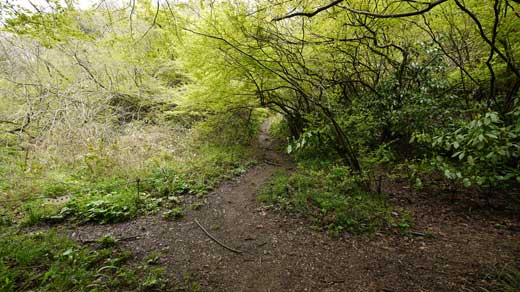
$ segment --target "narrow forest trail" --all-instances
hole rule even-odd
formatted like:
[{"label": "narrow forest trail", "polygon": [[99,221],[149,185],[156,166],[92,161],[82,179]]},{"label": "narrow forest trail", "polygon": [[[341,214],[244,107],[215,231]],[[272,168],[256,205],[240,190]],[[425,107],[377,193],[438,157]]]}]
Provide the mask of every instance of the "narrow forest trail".
[{"label": "narrow forest trail", "polygon": [[[171,276],[180,280],[187,271],[203,287],[203,291],[226,291],[231,292],[252,291],[456,291],[466,288],[476,288],[483,267],[511,261],[520,250],[515,242],[520,239],[517,233],[500,233],[476,220],[464,218],[458,219],[443,218],[431,206],[413,205],[417,228],[431,232],[433,237],[407,237],[400,235],[345,236],[334,239],[321,232],[312,230],[303,219],[266,209],[256,201],[256,194],[260,186],[277,171],[289,171],[293,166],[284,155],[278,152],[264,125],[259,136],[259,164],[238,178],[222,183],[218,189],[205,197],[206,204],[198,210],[189,211],[184,218],[177,221],[166,221],[158,215],[141,217],[126,223],[107,225],[85,225],[68,230],[73,239],[97,239],[107,233],[119,238],[137,236],[137,240],[123,241],[119,244],[129,249],[140,259],[155,251],[160,253],[159,264],[166,267]],[[240,254],[234,253],[215,243],[200,229],[195,220],[222,242],[243,252]]]}]

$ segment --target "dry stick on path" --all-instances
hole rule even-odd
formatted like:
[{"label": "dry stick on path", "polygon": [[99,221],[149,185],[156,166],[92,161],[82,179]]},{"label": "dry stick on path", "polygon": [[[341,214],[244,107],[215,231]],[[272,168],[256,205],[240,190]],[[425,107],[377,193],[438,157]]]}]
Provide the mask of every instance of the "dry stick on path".
[{"label": "dry stick on path", "polygon": [[215,242],[230,251],[231,251],[235,253],[242,254],[242,251],[237,250],[228,246],[225,244],[221,242],[213,236],[199,223],[197,219],[194,219],[195,222],[206,235]]},{"label": "dry stick on path", "polygon": [[[126,241],[139,240],[140,238],[140,237],[136,235],[137,236],[131,236],[119,238],[114,238],[115,242]],[[100,239],[90,240],[91,239],[84,240],[80,238],[78,238],[78,241],[83,244],[88,243],[100,243]]]}]

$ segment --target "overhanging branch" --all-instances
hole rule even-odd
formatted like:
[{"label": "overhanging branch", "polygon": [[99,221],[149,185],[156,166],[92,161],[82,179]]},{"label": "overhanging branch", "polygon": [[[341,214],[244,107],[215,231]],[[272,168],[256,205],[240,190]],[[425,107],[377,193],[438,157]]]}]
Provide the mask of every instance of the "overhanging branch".
[{"label": "overhanging branch", "polygon": [[[358,14],[369,16],[375,18],[397,18],[413,16],[423,14],[429,11],[438,5],[448,1],[449,0],[439,0],[429,3],[423,3],[427,6],[422,9],[414,11],[402,13],[390,14],[381,14],[373,12],[355,9],[348,6],[338,6],[341,8],[348,11],[353,13]],[[324,6],[318,8],[312,12],[297,12],[293,13],[283,16],[275,18],[271,21],[278,21],[298,16],[311,17],[316,15],[321,12],[338,5],[345,0],[336,0]]]},{"label": "overhanging branch", "polygon": [[312,12],[304,13],[306,12],[297,12],[293,13],[283,16],[272,19],[272,21],[278,21],[298,16],[312,17],[321,12],[337,5],[344,1],[345,0],[336,0],[324,6],[318,8]]},{"label": "overhanging branch", "polygon": [[428,4],[425,8],[418,10],[409,12],[392,14],[381,14],[368,11],[364,11],[355,9],[347,6],[341,6],[341,8],[353,13],[364,15],[376,18],[395,18],[408,17],[423,14],[429,11],[440,4],[441,4],[448,1],[449,0],[438,0]]}]

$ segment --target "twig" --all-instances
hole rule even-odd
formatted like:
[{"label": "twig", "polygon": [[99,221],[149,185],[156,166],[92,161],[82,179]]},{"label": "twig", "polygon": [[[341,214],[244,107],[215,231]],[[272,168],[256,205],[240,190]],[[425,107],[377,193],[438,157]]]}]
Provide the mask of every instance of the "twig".
[{"label": "twig", "polygon": [[279,21],[284,19],[291,18],[297,16],[301,16],[312,17],[321,12],[339,4],[345,0],[336,0],[324,6],[317,8],[315,11],[307,13],[303,12],[297,12],[283,16],[272,19],[272,21]]},{"label": "twig", "polygon": [[265,159],[263,162],[266,164],[274,166],[281,166],[281,164],[270,160]]},{"label": "twig", "polygon": [[134,45],[141,41],[150,31],[153,28],[157,25],[157,19],[160,8],[160,1],[157,1],[157,7],[153,20],[152,24],[150,26],[140,38],[134,42]]},{"label": "twig", "polygon": [[425,236],[425,234],[420,232],[415,232],[414,231],[410,232],[411,235],[420,236]]},{"label": "twig", "polygon": [[[128,236],[130,237],[114,238],[115,242],[128,241],[137,240],[141,238],[138,236]],[[80,238],[79,237],[79,242],[84,244],[87,243],[100,243],[100,239],[92,240],[86,239],[88,240],[84,240]]]},{"label": "twig", "polygon": [[199,223],[197,219],[194,219],[195,222],[207,236],[218,244],[230,251],[234,252],[235,253],[242,254],[242,251],[237,250],[228,246],[221,242],[213,236]]}]

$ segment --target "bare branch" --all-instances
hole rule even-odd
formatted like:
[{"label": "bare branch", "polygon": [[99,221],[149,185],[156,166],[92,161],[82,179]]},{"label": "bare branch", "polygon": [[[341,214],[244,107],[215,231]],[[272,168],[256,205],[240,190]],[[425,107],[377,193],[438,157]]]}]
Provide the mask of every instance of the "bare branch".
[{"label": "bare branch", "polygon": [[480,34],[483,40],[489,45],[491,49],[497,53],[500,57],[506,63],[516,76],[516,77],[520,79],[520,72],[518,69],[504,53],[500,50],[498,48],[487,36],[480,21],[478,19],[474,13],[473,13],[462,4],[459,0],[455,0],[455,2],[460,9],[470,17],[477,26]]},{"label": "bare branch", "polygon": [[139,42],[141,40],[149,33],[151,29],[157,25],[157,19],[160,7],[160,1],[157,1],[157,6],[152,23],[141,37],[136,41],[133,43],[135,44]]},{"label": "bare branch", "polygon": [[429,11],[438,5],[448,1],[449,0],[438,0],[430,3],[418,2],[417,3],[428,5],[424,8],[419,10],[409,12],[393,14],[381,14],[368,11],[359,10],[352,8],[348,6],[338,6],[338,5],[345,0],[336,0],[324,6],[318,8],[312,12],[304,13],[306,12],[298,12],[275,18],[271,21],[278,21],[298,16],[312,17],[319,13],[332,7],[336,6],[353,13],[364,15],[376,18],[396,18],[413,16],[423,14]]},{"label": "bare branch", "polygon": [[278,21],[298,16],[312,17],[321,12],[337,5],[344,1],[345,0],[336,0],[324,6],[318,8],[312,12],[307,13],[303,12],[297,12],[283,16],[272,19],[272,21]]},{"label": "bare branch", "polygon": [[347,6],[339,6],[342,8],[350,12],[354,13],[368,16],[376,18],[397,18],[413,16],[423,14],[429,11],[435,7],[443,3],[449,1],[447,0],[438,0],[428,4],[425,8],[418,10],[409,12],[393,14],[381,14],[368,11],[364,11],[355,9]]},{"label": "bare branch", "polygon": [[74,53],[73,56],[74,58],[77,62],[79,66],[83,68],[86,73],[90,76],[91,80],[92,80],[102,88],[105,89],[107,89],[102,83],[97,80],[97,79],[85,64],[83,64],[81,60],[78,57],[76,53]]}]

